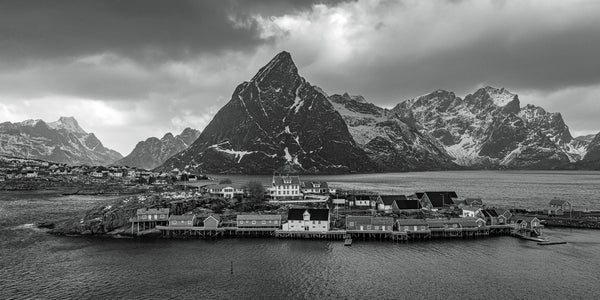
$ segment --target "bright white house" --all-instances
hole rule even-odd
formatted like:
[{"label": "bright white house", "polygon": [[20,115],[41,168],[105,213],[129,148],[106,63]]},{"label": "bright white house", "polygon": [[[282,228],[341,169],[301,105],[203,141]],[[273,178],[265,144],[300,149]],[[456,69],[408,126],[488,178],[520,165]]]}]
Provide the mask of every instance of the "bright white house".
[{"label": "bright white house", "polygon": [[287,231],[307,231],[322,232],[330,230],[330,215],[328,209],[313,209],[295,208],[291,208],[288,212],[288,222],[282,225],[282,230]]}]

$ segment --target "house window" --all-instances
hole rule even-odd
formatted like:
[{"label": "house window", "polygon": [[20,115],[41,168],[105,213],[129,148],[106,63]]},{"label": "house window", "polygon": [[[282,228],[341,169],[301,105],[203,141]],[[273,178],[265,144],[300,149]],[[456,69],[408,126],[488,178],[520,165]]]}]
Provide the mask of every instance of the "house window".
[{"label": "house window", "polygon": [[374,226],[375,231],[376,230],[379,230],[379,226]]},{"label": "house window", "polygon": [[177,221],[172,221],[172,224],[177,224]]},{"label": "house window", "polygon": [[349,222],[349,226],[354,226],[354,222]]},{"label": "house window", "polygon": [[252,223],[254,226],[256,223],[256,221],[253,220]]},{"label": "house window", "polygon": [[367,225],[367,230],[371,230],[371,225]]},{"label": "house window", "polygon": [[260,223],[262,224],[266,224],[266,221],[264,220]]},{"label": "house window", "polygon": [[187,221],[188,225],[191,225],[192,223],[192,221]]}]

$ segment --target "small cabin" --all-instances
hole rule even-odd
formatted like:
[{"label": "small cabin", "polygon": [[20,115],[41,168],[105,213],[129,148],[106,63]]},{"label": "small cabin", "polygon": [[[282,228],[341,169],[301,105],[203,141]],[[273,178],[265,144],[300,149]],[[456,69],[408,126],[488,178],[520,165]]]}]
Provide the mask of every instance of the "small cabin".
[{"label": "small cabin", "polygon": [[569,212],[572,210],[572,206],[570,202],[566,200],[562,200],[554,199],[549,202],[549,207],[547,213],[550,216],[554,215],[557,216],[563,215],[566,213],[564,212]]},{"label": "small cabin", "polygon": [[169,218],[169,226],[172,227],[192,227],[196,225],[196,215],[194,214],[187,214],[185,215],[171,215]]},{"label": "small cabin", "polygon": [[276,229],[280,228],[281,224],[281,219],[282,219],[281,215],[271,215],[247,214],[242,215],[237,215],[236,222],[238,228],[271,228]]},{"label": "small cabin", "polygon": [[210,215],[204,219],[203,223],[204,225],[202,226],[206,229],[217,229],[219,226],[221,222],[221,221],[220,217],[212,215]]}]

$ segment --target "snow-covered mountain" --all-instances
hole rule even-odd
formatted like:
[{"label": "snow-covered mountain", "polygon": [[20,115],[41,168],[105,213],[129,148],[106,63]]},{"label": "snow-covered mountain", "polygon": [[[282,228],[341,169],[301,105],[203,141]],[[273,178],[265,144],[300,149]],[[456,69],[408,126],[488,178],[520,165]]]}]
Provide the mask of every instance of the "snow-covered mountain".
[{"label": "snow-covered mountain", "polygon": [[379,171],[399,171],[422,170],[454,169],[458,166],[452,162],[452,158],[446,152],[441,144],[420,126],[411,115],[402,115],[367,102],[362,96],[351,96],[346,93],[342,95],[333,95],[328,98],[335,108],[342,116],[348,127],[350,133],[358,145],[364,149],[367,154],[376,164]]},{"label": "snow-covered mountain", "polygon": [[200,131],[186,127],[180,135],[175,136],[171,133],[167,133],[160,139],[155,137],[151,137],[143,141],[138,142],[133,151],[128,155],[114,164],[147,169],[152,169],[158,167],[169,158],[177,153],[182,151],[189,147],[198,137],[200,135]]},{"label": "snow-covered mountain", "polygon": [[423,128],[423,133],[427,133],[436,138],[458,165],[472,167],[551,168],[581,160],[587,151],[587,143],[582,140],[573,139],[560,113],[548,113],[543,108],[532,105],[521,107],[519,97],[503,88],[484,87],[462,99],[451,92],[440,90],[417,98],[404,101],[397,105],[392,111],[402,115],[412,115]]},{"label": "snow-covered mountain", "polygon": [[82,129],[74,117],[60,117],[57,121],[49,123],[39,120],[28,120],[16,123],[6,122],[0,124],[0,154],[10,156],[44,160],[70,164],[107,165],[121,158],[121,154],[104,146],[93,133],[88,133]]},{"label": "snow-covered mountain", "polygon": [[174,168],[196,170],[203,172],[242,173],[303,172],[317,173],[356,172],[376,171],[376,167],[365,153],[355,142],[349,132],[345,122],[329,101],[326,94],[319,88],[312,85],[299,75],[296,67],[289,53],[281,51],[250,80],[239,85],[235,90],[230,101],[218,112],[199,137],[189,148],[167,160],[159,169],[169,170]]}]

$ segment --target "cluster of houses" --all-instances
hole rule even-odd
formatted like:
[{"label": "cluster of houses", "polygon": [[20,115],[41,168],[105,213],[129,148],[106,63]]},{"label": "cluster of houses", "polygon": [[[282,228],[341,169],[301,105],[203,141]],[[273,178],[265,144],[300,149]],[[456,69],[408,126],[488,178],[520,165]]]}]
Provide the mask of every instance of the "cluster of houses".
[{"label": "cluster of houses", "polygon": [[367,216],[345,215],[345,228],[332,228],[332,222],[330,210],[326,208],[289,208],[286,218],[279,214],[237,214],[235,222],[223,222],[220,217],[212,214],[201,217],[195,214],[169,215],[169,208],[151,209],[138,209],[135,217],[130,220],[133,230],[137,224],[138,231],[150,229],[160,225],[164,229],[211,230],[228,229],[232,230],[273,232],[322,233],[344,231],[348,233],[387,233],[428,234],[434,231],[441,231],[448,232],[470,230],[476,230],[484,228],[496,228],[513,229],[519,231],[532,231],[541,228],[540,220],[532,216],[516,216],[507,210],[475,208],[465,210],[465,216],[456,218],[430,218],[426,219],[396,218],[388,216]]},{"label": "cluster of houses", "polygon": [[191,174],[184,171],[174,170],[170,172],[154,172],[142,169],[124,166],[97,166],[79,165],[75,166],[32,159],[13,158],[0,156],[0,181],[27,178],[31,179],[36,178],[66,178],[77,181],[102,182],[109,180],[117,180],[126,183],[142,183],[158,185],[162,185],[178,181],[195,181],[199,179],[199,175]]}]

